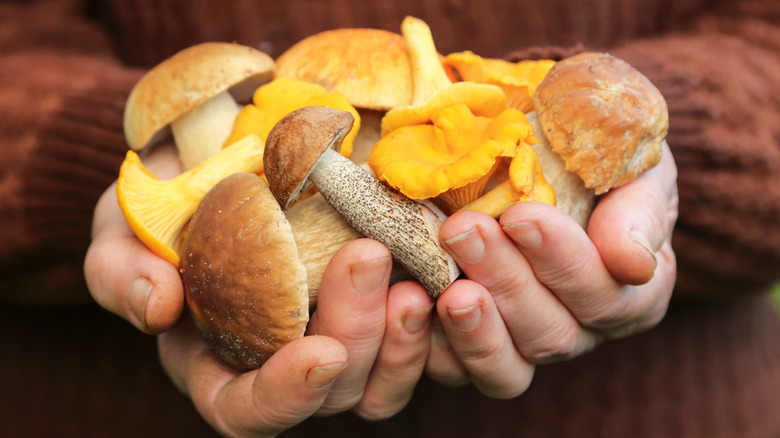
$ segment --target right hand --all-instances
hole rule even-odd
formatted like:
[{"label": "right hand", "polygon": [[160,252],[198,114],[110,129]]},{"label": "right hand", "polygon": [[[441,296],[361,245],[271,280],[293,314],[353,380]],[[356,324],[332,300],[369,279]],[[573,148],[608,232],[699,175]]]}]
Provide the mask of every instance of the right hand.
[{"label": "right hand", "polygon": [[[389,287],[389,275],[392,261],[388,249],[374,240],[362,239],[349,243],[334,256],[323,277],[317,310],[313,313],[305,337],[291,342],[269,359],[260,369],[242,373],[232,368],[215,356],[200,337],[191,321],[184,314],[184,294],[178,270],[149,251],[133,234],[120,211],[113,185],[107,189],[96,207],[93,225],[93,240],[85,261],[85,274],[91,294],[101,306],[127,320],[143,332],[157,335],[162,366],[179,389],[190,397],[203,418],[223,435],[268,437],[276,435],[313,415],[327,415],[351,409],[366,419],[387,418],[400,411],[408,402],[423,371],[430,347],[429,318],[433,305],[425,290],[417,282],[402,282]],[[145,159],[145,165],[160,178],[172,177],[182,171],[173,148],[161,148]]]}]

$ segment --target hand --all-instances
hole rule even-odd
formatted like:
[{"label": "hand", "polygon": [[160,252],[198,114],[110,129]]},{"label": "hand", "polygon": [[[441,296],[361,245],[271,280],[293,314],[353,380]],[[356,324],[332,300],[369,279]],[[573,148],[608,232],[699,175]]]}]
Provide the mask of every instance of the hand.
[{"label": "hand", "polygon": [[[422,373],[430,346],[429,322],[433,304],[420,284],[408,281],[388,287],[391,259],[388,250],[376,241],[362,239],[348,244],[338,252],[326,271],[319,296],[318,308],[313,314],[305,337],[288,344],[258,370],[241,374],[214,356],[186,317],[182,318],[184,303],[183,289],[177,269],[153,254],[137,239],[124,220],[112,185],[105,193],[96,207],[93,230],[93,241],[85,261],[85,274],[93,297],[100,305],[124,318],[146,333],[159,334],[158,343],[163,366],[178,388],[191,397],[202,416],[222,434],[232,436],[273,436],[314,414],[325,415],[352,409],[359,415],[371,419],[386,418],[398,412],[408,403],[415,385]],[[160,178],[172,177],[182,171],[174,149],[161,147],[145,160],[145,165]]]},{"label": "hand", "polygon": [[665,315],[675,281],[676,263],[670,242],[677,213],[676,165],[666,144],[661,163],[631,183],[608,193],[599,202],[591,217],[587,234],[571,218],[549,205],[531,202],[513,206],[497,221],[478,212],[464,212],[453,215],[443,225],[440,236],[446,248],[455,258],[469,279],[455,282],[439,297],[432,349],[427,371],[433,378],[447,384],[458,385],[471,380],[484,394],[495,397],[513,397],[525,391],[532,379],[535,364],[566,360],[590,350],[603,341],[641,332],[656,325]]},{"label": "hand", "polygon": [[191,398],[202,416],[219,432],[228,436],[273,436],[313,415],[327,415],[351,409],[366,419],[387,418],[398,412],[408,403],[415,385],[422,374],[429,349],[428,321],[433,306],[424,289],[416,282],[403,282],[388,288],[391,259],[387,248],[372,240],[362,239],[348,244],[335,255],[324,275],[317,309],[313,314],[305,337],[291,342],[276,353],[258,370],[241,374],[218,360],[203,342],[189,321],[185,321],[159,337],[161,360],[167,372],[180,389]]}]

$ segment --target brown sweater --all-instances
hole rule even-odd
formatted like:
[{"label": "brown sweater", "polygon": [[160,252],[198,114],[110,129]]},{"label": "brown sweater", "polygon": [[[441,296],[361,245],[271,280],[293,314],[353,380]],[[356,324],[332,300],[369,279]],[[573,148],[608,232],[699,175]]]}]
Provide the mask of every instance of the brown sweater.
[{"label": "brown sweater", "polygon": [[[500,401],[483,398],[470,389],[446,389],[424,380],[410,406],[392,420],[368,424],[348,414],[306,422],[286,435],[303,436],[327,431],[343,436],[713,437],[780,437],[780,348],[775,340],[780,332],[780,321],[761,292],[780,277],[780,41],[780,2],[773,0],[483,0],[479,1],[409,0],[378,2],[343,0],[230,1],[40,0],[0,2],[0,217],[0,295],[6,302],[55,302],[86,296],[81,271],[94,202],[115,177],[127,146],[122,135],[122,110],[128,92],[143,70],[189,45],[206,40],[235,41],[260,48],[275,56],[306,35],[335,27],[376,27],[397,31],[403,16],[412,14],[429,22],[441,53],[471,50],[481,55],[519,59],[550,52],[548,46],[608,50],[639,68],[662,90],[671,111],[669,141],[679,168],[680,215],[673,239],[679,270],[677,293],[665,322],[648,333],[600,346],[593,352],[567,363],[540,367],[529,392],[513,400]],[[80,383],[60,371],[57,392],[48,393],[50,379],[26,376],[30,388],[15,384],[19,392],[0,395],[1,412],[12,413],[29,389],[38,388],[39,397],[26,404],[25,415],[60,409],[51,429],[38,424],[37,430],[116,436],[115,423],[129,436],[170,434],[179,418],[188,437],[203,427],[185,399],[171,396],[157,365],[121,368],[136,379],[160,379],[157,397],[135,385],[117,383],[104,368],[127,358],[135,344],[154,362],[146,344],[108,319],[97,318],[116,338],[92,335],[81,312],[31,325],[8,303],[0,345],[13,345],[0,364],[0,384],[18,382],[19,375],[65,347],[95,369],[97,381]],[[47,337],[36,334],[39,329],[77,333],[57,338],[57,346],[25,350],[25,339],[46,344]],[[27,424],[24,415],[0,414],[0,432],[21,433]],[[115,409],[99,408],[103,386],[123,403]],[[110,347],[113,339],[133,340],[127,350]],[[159,421],[154,409],[180,412]],[[138,421],[116,420],[129,410]],[[102,416],[76,415],[92,408]],[[34,317],[38,311],[25,309],[23,315]],[[105,347],[106,357],[93,352]]]}]

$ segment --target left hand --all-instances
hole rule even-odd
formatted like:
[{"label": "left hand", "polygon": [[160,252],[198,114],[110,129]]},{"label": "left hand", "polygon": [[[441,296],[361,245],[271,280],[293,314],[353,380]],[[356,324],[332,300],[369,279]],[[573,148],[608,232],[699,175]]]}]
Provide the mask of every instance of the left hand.
[{"label": "left hand", "polygon": [[472,381],[479,390],[491,397],[514,397],[525,391],[532,379],[535,364],[567,360],[590,350],[603,341],[637,333],[655,326],[665,315],[676,278],[676,263],[671,244],[672,231],[677,217],[676,167],[668,147],[664,144],[664,155],[660,164],[625,186],[613,190],[601,198],[591,217],[587,233],[566,214],[551,205],[533,202],[515,205],[504,213],[499,222],[479,212],[461,212],[450,217],[442,226],[440,237],[447,251],[452,254],[468,278],[454,283],[438,298],[432,350],[426,370],[432,378],[446,384],[457,385]]}]

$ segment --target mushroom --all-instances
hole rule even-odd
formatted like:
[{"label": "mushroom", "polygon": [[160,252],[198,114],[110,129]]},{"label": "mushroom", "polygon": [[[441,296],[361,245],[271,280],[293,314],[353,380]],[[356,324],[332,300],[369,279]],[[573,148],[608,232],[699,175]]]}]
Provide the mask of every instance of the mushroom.
[{"label": "mushroom", "polygon": [[445,69],[449,69],[458,80],[496,85],[502,89],[507,96],[509,107],[515,108],[526,113],[533,110],[532,96],[538,86],[555,63],[555,61],[546,59],[536,60],[524,60],[512,63],[501,59],[483,58],[469,51],[447,54],[443,62]]},{"label": "mushroom", "polygon": [[538,201],[553,205],[557,204],[556,192],[551,185],[545,178],[540,161],[531,146],[525,144],[518,148],[516,156],[511,159],[508,171],[509,178],[499,184],[483,195],[462,207],[461,210],[475,210],[483,212],[493,217],[497,218],[511,206],[519,202]]},{"label": "mushroom", "polygon": [[275,124],[285,115],[298,108],[314,105],[326,106],[349,112],[355,117],[355,128],[344,139],[341,153],[348,157],[352,152],[354,139],[360,127],[360,115],[345,96],[335,91],[328,91],[320,85],[294,79],[278,78],[258,88],[252,98],[252,103],[245,106],[236,117],[231,134],[225,142],[226,146],[235,141],[242,138],[251,133],[257,134],[264,143],[267,139],[268,134]]},{"label": "mushroom", "polygon": [[263,144],[256,135],[250,135],[220,151],[194,167],[169,180],[160,180],[144,167],[137,153],[129,150],[121,166],[117,183],[117,195],[120,208],[128,224],[139,239],[154,253],[177,267],[179,266],[181,236],[187,223],[205,194],[218,182],[230,174],[237,172],[256,172],[262,169],[263,153]]},{"label": "mushroom", "polygon": [[288,342],[303,336],[324,269],[337,249],[359,236],[320,196],[311,197],[299,203],[285,215],[263,179],[252,173],[235,173],[223,179],[207,193],[192,217],[184,244],[180,269],[189,311],[203,338],[216,354],[237,368],[244,370],[258,368],[276,351]]},{"label": "mushroom", "polygon": [[481,195],[502,157],[515,157],[522,146],[536,142],[531,126],[522,112],[514,109],[506,109],[494,118],[476,117],[463,103],[436,109],[431,116],[431,123],[399,127],[383,138],[375,145],[368,163],[376,176],[412,199],[434,199],[449,215]]},{"label": "mushroom", "polygon": [[355,162],[361,164],[366,162],[373,146],[380,138],[381,119],[386,111],[396,107],[411,105],[413,92],[412,73],[409,56],[404,39],[400,34],[381,29],[361,28],[346,28],[325,31],[308,37],[296,43],[276,59],[276,77],[300,80],[319,84],[328,90],[343,94],[357,110],[362,124],[356,134],[354,151],[350,157]]},{"label": "mushroom", "polygon": [[269,134],[264,158],[266,174],[270,188],[283,208],[288,208],[313,184],[333,208],[341,214],[350,225],[362,234],[385,244],[398,262],[426,288],[434,299],[458,277],[459,271],[453,259],[442,248],[438,242],[438,233],[441,220],[431,207],[407,198],[380,181],[368,171],[358,166],[337,152],[343,138],[351,129],[353,119],[350,113],[324,107],[312,106],[296,110],[281,119]]},{"label": "mushroom", "polygon": [[137,151],[162,140],[171,130],[185,170],[193,167],[222,148],[222,144],[231,131],[234,120],[240,109],[238,102],[245,101],[258,86],[272,79],[275,62],[267,55],[250,47],[229,43],[203,43],[183,50],[162,62],[147,72],[133,88],[126,104],[124,119],[125,136],[131,149]]},{"label": "mushroom", "polygon": [[401,24],[402,34],[407,44],[411,62],[414,91],[411,105],[395,107],[388,112],[382,120],[381,133],[383,137],[398,127],[429,122],[432,114],[437,108],[463,103],[477,116],[495,117],[507,107],[506,96],[499,86],[466,82],[452,83],[442,65],[429,27],[424,21],[407,15]]},{"label": "mushroom", "polygon": [[668,109],[663,96],[648,79],[626,62],[605,53],[584,52],[558,62],[548,73],[532,97],[540,125],[554,152],[563,158],[567,170],[576,173],[584,182],[586,187],[594,189],[596,194],[602,194],[610,189],[627,183],[660,161],[662,145],[668,129]]},{"label": "mushroom", "polygon": [[368,164],[377,177],[413,199],[432,199],[440,204],[446,213],[452,213],[481,195],[503,157],[514,157],[521,145],[536,142],[530,125],[521,111],[507,107],[507,99],[501,88],[495,85],[462,82],[452,83],[439,59],[430,30],[424,22],[412,17],[406,17],[402,24],[402,30],[411,58],[414,75],[415,95],[413,105],[391,109],[382,120],[382,138],[373,148]]}]

